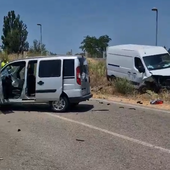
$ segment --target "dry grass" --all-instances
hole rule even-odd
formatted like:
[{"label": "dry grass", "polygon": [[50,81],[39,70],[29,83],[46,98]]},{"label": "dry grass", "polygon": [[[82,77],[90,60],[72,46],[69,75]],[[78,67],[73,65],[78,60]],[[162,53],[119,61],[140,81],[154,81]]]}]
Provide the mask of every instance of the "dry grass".
[{"label": "dry grass", "polygon": [[5,53],[0,53],[0,57],[1,61],[3,58],[7,58],[9,62],[10,61],[17,60],[17,59],[21,59],[27,56],[27,57],[34,56],[42,56],[39,54],[33,53],[35,54],[31,53],[26,54],[28,55],[24,54],[25,55],[18,54],[20,55],[16,54],[12,54],[8,55]]},{"label": "dry grass", "polygon": [[105,61],[94,59],[88,58],[89,69],[91,84],[92,91],[96,93],[105,94],[116,95],[120,94],[128,96],[129,95],[133,93],[134,93],[134,89],[132,85],[127,80],[123,79],[118,79],[113,82],[108,82],[106,78],[106,65]]},{"label": "dry grass", "polygon": [[22,58],[22,55],[12,54],[8,55],[5,53],[0,53],[0,59],[3,60],[1,59],[5,58],[9,61],[11,61]]}]

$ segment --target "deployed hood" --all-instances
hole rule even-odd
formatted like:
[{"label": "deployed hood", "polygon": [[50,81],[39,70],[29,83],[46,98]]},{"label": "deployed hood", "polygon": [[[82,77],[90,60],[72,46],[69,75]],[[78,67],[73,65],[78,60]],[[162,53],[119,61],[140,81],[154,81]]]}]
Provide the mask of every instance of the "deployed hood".
[{"label": "deployed hood", "polygon": [[166,76],[170,76],[170,68],[165,68],[167,69],[154,70],[149,71],[154,75]]}]

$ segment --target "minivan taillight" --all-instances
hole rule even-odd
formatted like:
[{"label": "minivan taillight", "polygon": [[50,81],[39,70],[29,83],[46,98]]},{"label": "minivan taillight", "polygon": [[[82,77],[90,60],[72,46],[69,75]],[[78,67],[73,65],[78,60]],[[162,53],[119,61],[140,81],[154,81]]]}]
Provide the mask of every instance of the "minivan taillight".
[{"label": "minivan taillight", "polygon": [[81,85],[81,78],[80,71],[80,67],[77,67],[76,70],[76,74],[77,84]]}]

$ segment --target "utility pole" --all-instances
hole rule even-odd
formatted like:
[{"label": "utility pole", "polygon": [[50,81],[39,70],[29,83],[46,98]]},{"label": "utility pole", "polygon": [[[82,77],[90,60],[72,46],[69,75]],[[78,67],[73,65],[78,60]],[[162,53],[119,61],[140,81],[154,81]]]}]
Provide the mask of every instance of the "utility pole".
[{"label": "utility pole", "polygon": [[157,47],[158,32],[158,10],[155,6],[153,9],[152,7],[152,11],[156,12],[156,42],[155,43]]},{"label": "utility pole", "polygon": [[42,54],[42,24],[37,24],[40,28],[40,40],[41,52],[41,56]]}]

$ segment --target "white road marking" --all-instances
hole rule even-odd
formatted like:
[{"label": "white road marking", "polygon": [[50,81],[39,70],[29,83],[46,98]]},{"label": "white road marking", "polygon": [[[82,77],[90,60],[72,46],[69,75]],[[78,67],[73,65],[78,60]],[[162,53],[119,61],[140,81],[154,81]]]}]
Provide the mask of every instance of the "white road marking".
[{"label": "white road marking", "polygon": [[162,147],[158,146],[142,141],[126,136],[116,133],[100,128],[95,126],[91,125],[81,122],[80,122],[70,119],[60,116],[49,113],[43,113],[51,116],[52,116],[65,121],[77,124],[82,126],[87,127],[91,129],[93,129],[104,133],[109,134],[115,137],[117,137],[124,140],[129,141],[133,143],[139,144],[144,146],[147,147],[154,149],[161,150],[159,151],[164,152],[170,154],[170,150]]}]

